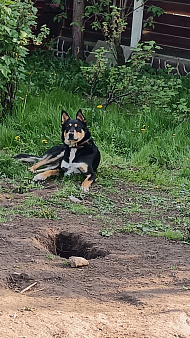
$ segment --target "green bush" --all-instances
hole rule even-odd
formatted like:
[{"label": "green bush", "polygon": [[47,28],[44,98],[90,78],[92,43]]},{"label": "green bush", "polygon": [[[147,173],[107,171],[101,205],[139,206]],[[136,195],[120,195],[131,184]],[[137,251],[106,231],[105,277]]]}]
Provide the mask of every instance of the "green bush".
[{"label": "green bush", "polygon": [[40,44],[43,38],[48,33],[48,29],[43,25],[42,30],[38,37],[35,37],[32,31],[32,26],[36,25],[35,19],[37,18],[36,14],[37,10],[33,5],[33,2],[29,0],[24,1],[20,0],[10,1],[12,0],[2,0],[0,4],[0,116],[3,117],[8,113],[12,113],[14,101],[18,85],[25,77],[25,59],[28,52],[27,45],[33,40],[36,44]]},{"label": "green bush", "polygon": [[[130,105],[134,111],[148,114],[151,111],[155,111],[159,112],[160,108],[164,110],[166,114],[173,114],[174,119],[182,120],[190,116],[190,109],[188,106],[188,91],[186,97],[180,97],[183,85],[181,78],[172,75],[172,69],[170,66],[166,71],[161,74],[155,74],[147,71],[147,63],[157,48],[154,41],[150,41],[137,45],[132,54],[131,58],[125,65],[112,67],[108,70],[105,66],[105,50],[101,49],[97,50],[95,54],[96,58],[96,63],[81,67],[82,72],[84,77],[91,87],[90,96],[92,101],[92,97],[97,95],[101,96],[103,102],[100,106],[107,106],[115,102],[120,107],[126,107]],[[98,89],[101,88],[101,95]]]}]

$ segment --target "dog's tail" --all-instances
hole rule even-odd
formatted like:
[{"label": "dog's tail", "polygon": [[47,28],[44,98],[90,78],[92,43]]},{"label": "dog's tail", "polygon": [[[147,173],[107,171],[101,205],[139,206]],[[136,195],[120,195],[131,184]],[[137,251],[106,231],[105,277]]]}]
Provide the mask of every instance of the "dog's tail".
[{"label": "dog's tail", "polygon": [[33,155],[31,155],[22,153],[20,154],[15,156],[14,158],[20,161],[27,163],[33,163],[42,159],[43,158]]}]

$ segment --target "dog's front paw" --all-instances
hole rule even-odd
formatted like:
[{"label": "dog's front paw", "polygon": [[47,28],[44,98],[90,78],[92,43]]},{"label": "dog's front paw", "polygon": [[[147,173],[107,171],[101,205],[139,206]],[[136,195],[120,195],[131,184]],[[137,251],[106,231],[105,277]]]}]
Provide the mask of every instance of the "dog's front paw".
[{"label": "dog's front paw", "polygon": [[27,169],[33,173],[36,173],[36,168],[35,170],[33,166],[31,167],[30,167]]},{"label": "dog's front paw", "polygon": [[81,187],[82,191],[86,193],[89,192],[89,187],[84,186],[82,185]]},{"label": "dog's front paw", "polygon": [[33,180],[34,182],[43,181],[45,180],[45,178],[42,174],[38,174],[34,176]]},{"label": "dog's front paw", "polygon": [[82,186],[81,187],[83,192],[89,192],[89,189],[91,185],[93,182],[94,181],[89,178],[91,178],[91,174],[90,176],[89,174],[82,184]]}]

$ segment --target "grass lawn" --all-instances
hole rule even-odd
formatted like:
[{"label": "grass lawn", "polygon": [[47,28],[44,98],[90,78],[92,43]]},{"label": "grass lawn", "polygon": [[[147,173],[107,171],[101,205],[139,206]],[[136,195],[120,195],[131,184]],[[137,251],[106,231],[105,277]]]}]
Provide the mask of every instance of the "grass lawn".
[{"label": "grass lawn", "polygon": [[[95,206],[91,206],[90,211],[79,206],[77,212],[93,212],[94,207],[101,217],[103,209],[112,208],[118,215],[121,209],[107,197],[112,193],[110,189],[115,187],[115,183],[128,182],[143,187],[145,192],[148,187],[156,191],[163,191],[174,198],[176,209],[181,202],[186,210],[182,216],[187,228],[189,224],[187,220],[190,201],[190,144],[189,140],[190,130],[190,120],[177,118],[173,115],[168,113],[164,108],[159,110],[154,107],[146,110],[135,109],[135,105],[120,108],[113,104],[105,110],[96,108],[102,101],[95,96],[93,106],[84,93],[88,89],[77,64],[66,59],[63,63],[56,61],[49,64],[39,58],[30,60],[27,67],[28,77],[28,82],[23,83],[17,95],[14,114],[5,118],[0,124],[0,175],[2,180],[11,179],[19,189],[36,189],[32,181],[32,174],[27,170],[27,166],[14,160],[13,156],[21,152],[41,155],[50,147],[61,143],[61,109],[66,110],[73,119],[80,107],[83,111],[93,138],[101,153],[101,161],[97,174],[97,179],[94,185],[98,184],[103,189],[100,195],[96,191]],[[134,231],[138,233],[143,231],[150,234],[154,234],[153,227],[161,235],[167,230],[169,238],[177,238],[165,221],[160,223],[155,220],[153,226],[148,217],[140,223],[134,222],[120,227],[120,231]],[[68,194],[65,190],[71,184],[69,180],[60,178],[61,182],[65,181],[65,188],[61,185],[62,192],[68,196],[72,193],[77,197],[81,194],[78,183],[79,178],[73,178],[72,189]],[[139,201],[130,206],[129,210],[122,211],[125,215],[132,209],[139,210],[143,207]],[[184,79],[184,90],[181,95],[188,98],[189,90],[189,82]],[[105,226],[101,235],[108,235],[113,232],[115,228]],[[167,201],[156,198],[159,205],[167,205]],[[1,210],[0,218],[4,219],[5,211]],[[56,217],[56,212],[52,210],[50,217]],[[150,198],[143,192],[142,197],[146,195],[146,200]],[[72,204],[68,202],[67,207],[71,208]],[[41,215],[47,218],[42,209]],[[53,196],[59,202],[59,196]],[[143,209],[147,207],[144,202]],[[179,235],[179,240],[184,236]],[[27,206],[28,211],[32,207]]]}]

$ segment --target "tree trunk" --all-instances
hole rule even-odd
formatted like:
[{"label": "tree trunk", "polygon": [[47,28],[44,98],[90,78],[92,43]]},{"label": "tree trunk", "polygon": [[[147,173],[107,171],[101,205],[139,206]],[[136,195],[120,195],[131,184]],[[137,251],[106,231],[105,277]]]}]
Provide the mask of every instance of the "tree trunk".
[{"label": "tree trunk", "polygon": [[114,41],[115,55],[116,53],[117,64],[120,66],[125,64],[125,59],[123,49],[121,46],[121,38],[115,38]]},{"label": "tree trunk", "polygon": [[72,53],[77,61],[79,59],[84,59],[84,48],[83,33],[82,28],[83,24],[84,6],[84,1],[86,0],[74,0],[73,3],[73,17],[72,36],[73,41],[72,44]]}]

